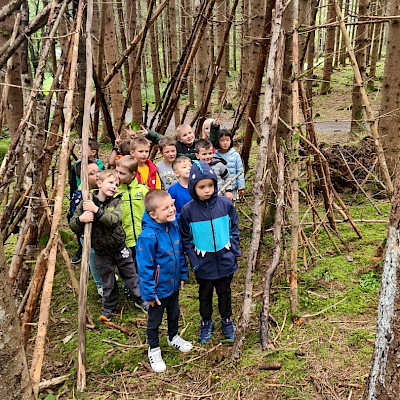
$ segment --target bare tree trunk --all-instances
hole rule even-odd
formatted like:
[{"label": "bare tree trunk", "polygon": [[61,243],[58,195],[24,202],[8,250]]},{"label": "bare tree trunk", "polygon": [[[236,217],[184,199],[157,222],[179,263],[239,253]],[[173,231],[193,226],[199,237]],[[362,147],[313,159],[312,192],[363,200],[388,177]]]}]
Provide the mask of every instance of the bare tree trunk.
[{"label": "bare tree trunk", "polygon": [[[363,82],[365,81],[366,71],[368,36],[368,26],[365,24],[361,24],[357,26],[356,43],[354,50],[361,77]],[[358,86],[354,78],[353,82],[352,101],[352,112],[351,131],[356,132],[364,131],[363,116],[363,104],[359,86]],[[359,0],[359,5],[358,12],[359,16],[358,21],[365,21],[368,15],[368,9],[370,0]]]},{"label": "bare tree trunk", "polygon": [[248,38],[249,32],[249,4],[250,0],[242,0],[242,9],[241,16],[242,20],[241,29],[240,52],[240,79],[239,92],[243,97],[245,94],[245,92],[248,85],[248,67],[249,59],[250,39]]},{"label": "bare tree trunk", "polygon": [[[381,137],[382,137],[385,156],[389,170],[393,173],[397,167],[400,153],[400,140],[399,136],[400,120],[399,114],[400,102],[400,88],[398,83],[400,82],[399,53],[400,24],[396,21],[391,21],[389,25],[384,74],[384,81],[382,87],[382,97],[381,101],[379,127]],[[389,15],[400,15],[400,2],[397,0],[393,0]]]},{"label": "bare tree trunk", "polygon": [[[325,57],[324,62],[322,82],[320,91],[323,95],[327,94],[330,90],[330,81],[332,73],[333,58],[334,54],[335,34],[335,27],[327,28],[325,47]],[[336,18],[334,4],[333,0],[329,0],[328,4],[328,8],[327,23],[335,22]]]},{"label": "bare tree trunk", "polygon": [[[152,72],[153,76],[153,85],[155,100],[155,105],[157,108],[161,101],[160,86],[159,88],[160,80],[160,75],[159,60],[158,43],[156,39],[155,28],[155,23],[149,29],[150,43],[151,65]],[[148,5],[151,0],[148,0],[147,3]]]},{"label": "bare tree trunk", "polygon": [[[390,214],[385,260],[383,269],[377,320],[376,331],[375,344],[371,362],[369,377],[363,399],[366,400],[389,400],[398,398],[400,383],[400,371],[398,367],[398,352],[400,344],[400,311],[398,306],[400,301],[400,232],[399,228],[400,220],[400,170],[398,168],[396,174],[395,193],[392,199],[391,216]],[[392,9],[395,13],[390,15],[398,15],[398,9],[399,5],[397,1],[393,1],[392,5]],[[392,27],[399,24],[395,23],[390,25],[389,32],[389,38],[393,38]]]},{"label": "bare tree trunk", "polygon": [[7,266],[2,241],[0,241],[0,317],[1,347],[0,358],[1,362],[0,375],[0,394],[9,400],[34,400],[33,394],[24,347],[22,343],[19,318],[16,314],[15,303],[8,277],[7,270]]},{"label": "bare tree trunk", "polygon": [[[341,37],[341,51],[339,59],[340,64],[343,66],[347,65],[346,64],[347,52],[345,48],[345,40],[343,34]],[[344,0],[344,5],[343,12],[344,16],[347,16],[349,11],[349,1],[351,0]]]},{"label": "bare tree trunk", "polygon": [[239,358],[240,351],[250,320],[253,284],[253,274],[257,259],[257,255],[259,247],[263,220],[261,219],[265,198],[266,185],[269,167],[272,160],[272,155],[275,142],[279,112],[282,81],[283,54],[284,52],[284,37],[281,24],[283,4],[277,0],[275,7],[276,14],[274,20],[266,77],[264,106],[261,138],[257,163],[255,170],[255,183],[253,191],[254,195],[253,220],[253,229],[247,264],[242,315],[239,320],[232,352],[233,358]]},{"label": "bare tree trunk", "polygon": [[[382,24],[375,24],[374,28],[374,32],[372,42],[371,59],[369,73],[369,78],[371,82],[371,86],[376,78],[376,68],[378,59],[379,41],[380,35],[381,37]],[[376,10],[374,14],[379,17],[383,15],[383,9],[381,1],[377,0],[376,3]]]},{"label": "bare tree trunk", "polygon": [[[217,54],[223,45],[225,47],[224,51],[226,52],[229,46],[229,39],[227,44],[223,42],[225,30],[226,15],[227,13],[226,4],[226,0],[217,0],[216,6],[217,32]],[[226,56],[222,61],[220,67],[220,71],[218,79],[218,103],[223,107],[224,105],[220,103],[222,102],[225,96],[226,86],[226,71],[227,73]]]}]

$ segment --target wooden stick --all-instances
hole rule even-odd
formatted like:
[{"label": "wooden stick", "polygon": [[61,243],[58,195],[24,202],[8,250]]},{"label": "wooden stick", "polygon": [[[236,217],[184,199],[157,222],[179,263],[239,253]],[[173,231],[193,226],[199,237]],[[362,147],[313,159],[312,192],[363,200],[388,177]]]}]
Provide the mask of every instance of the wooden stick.
[{"label": "wooden stick", "polygon": [[56,239],[62,210],[66,178],[67,155],[69,147],[69,141],[72,119],[73,96],[75,87],[78,52],[79,37],[83,16],[84,0],[80,0],[76,17],[76,28],[74,40],[74,45],[73,56],[71,64],[71,73],[67,95],[65,124],[62,145],[59,157],[59,174],[57,184],[57,192],[55,200],[53,218],[49,241],[46,248],[49,253],[46,277],[43,289],[38,328],[30,373],[35,396],[38,395],[41,372],[44,355],[44,349],[47,331],[52,292],[57,252],[57,243]]},{"label": "wooden stick", "polygon": [[229,181],[218,191],[218,195],[222,195],[227,188],[241,175],[245,173],[244,172],[243,170],[236,175]]},{"label": "wooden stick", "polygon": [[65,382],[70,378],[71,374],[66,374],[68,375],[65,375],[53,378],[49,380],[43,381],[39,383],[39,391],[42,391],[48,388],[59,385]]},{"label": "wooden stick", "polygon": [[340,7],[337,0],[334,0],[335,10],[338,18],[341,31],[346,44],[348,53],[350,58],[354,74],[354,78],[356,83],[359,88],[362,99],[364,104],[367,117],[376,150],[379,160],[379,164],[383,177],[384,182],[389,196],[393,195],[394,189],[386,162],[382,144],[377,127],[376,119],[372,110],[370,102],[366,92],[365,88],[350,39],[346,28]]},{"label": "wooden stick", "polygon": [[[79,392],[83,392],[86,387],[86,368],[85,364],[86,344],[86,320],[87,298],[88,269],[91,245],[91,241],[92,223],[85,223],[84,230],[83,246],[81,266],[80,285],[79,291],[78,312],[77,361],[77,388]],[[83,121],[82,128],[82,150],[81,171],[82,193],[83,201],[89,200],[90,196],[87,171],[88,163],[90,113],[91,101],[91,91],[93,67],[92,60],[93,59],[92,50],[91,34],[93,15],[93,0],[87,0],[86,27],[86,80]]]},{"label": "wooden stick", "polygon": [[114,323],[110,321],[102,321],[104,324],[110,328],[119,330],[124,333],[128,334],[130,336],[134,336],[135,334],[134,332],[130,331],[124,327],[115,323]]},{"label": "wooden stick", "polygon": [[194,357],[179,364],[171,366],[173,367],[171,368],[179,367],[186,364],[190,363],[196,360],[201,358],[206,355],[214,351],[221,346],[222,346],[222,343],[219,343],[204,353],[201,354],[201,355]]},{"label": "wooden stick", "polygon": [[346,297],[345,297],[338,302],[316,313],[312,314],[308,314],[304,315],[301,317],[302,319],[311,318],[319,315],[332,308],[333,308],[339,304],[343,302],[348,298]]}]

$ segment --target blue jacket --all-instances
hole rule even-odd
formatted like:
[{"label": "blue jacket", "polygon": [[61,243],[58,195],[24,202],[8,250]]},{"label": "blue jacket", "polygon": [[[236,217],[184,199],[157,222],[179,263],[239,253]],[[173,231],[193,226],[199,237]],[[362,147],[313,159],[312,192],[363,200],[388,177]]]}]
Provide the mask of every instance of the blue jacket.
[{"label": "blue jacket", "polygon": [[138,238],[136,246],[136,257],[140,290],[141,296],[145,301],[151,301],[168,297],[179,290],[181,281],[188,279],[188,269],[182,248],[177,221],[166,223],[158,223],[150,217],[148,213],[145,211],[142,222],[142,231]]},{"label": "blue jacket", "polygon": [[[183,247],[198,278],[213,280],[233,274],[238,269],[236,258],[242,255],[239,249],[239,239],[238,216],[232,201],[225,197],[217,195],[217,178],[208,164],[203,161],[194,161],[190,173],[188,190],[193,199],[182,208],[179,220],[179,224]],[[209,178],[214,179],[214,193],[207,201],[200,200],[196,194],[194,188],[197,182]]]},{"label": "blue jacket", "polygon": [[[227,163],[227,167],[230,176],[229,180],[236,176],[239,172],[243,172],[243,164],[240,155],[235,149],[231,148],[226,153],[222,153],[219,149],[215,152],[214,156],[224,159]],[[245,183],[244,172],[232,183],[232,188],[237,190],[245,188]]]}]

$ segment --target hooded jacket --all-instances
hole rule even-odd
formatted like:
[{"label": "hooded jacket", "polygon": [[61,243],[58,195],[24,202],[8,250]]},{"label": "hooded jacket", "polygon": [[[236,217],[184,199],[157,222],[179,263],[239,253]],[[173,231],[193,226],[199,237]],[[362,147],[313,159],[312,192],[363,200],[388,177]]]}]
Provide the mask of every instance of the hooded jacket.
[{"label": "hooded jacket", "polygon": [[134,179],[129,185],[125,183],[120,184],[117,191],[117,195],[122,194],[121,198],[122,200],[122,225],[126,235],[126,239],[125,242],[128,247],[135,247],[137,239],[142,230],[142,219],[145,208],[144,207],[144,197],[149,190],[145,185],[138,183],[137,179]]},{"label": "hooded jacket", "polygon": [[[213,157],[210,163],[211,168],[216,175],[217,181],[218,192],[222,190],[229,181],[230,180],[230,176],[229,171],[226,166],[227,165],[227,161],[222,158],[214,157]],[[222,194],[226,193],[224,192],[232,191],[232,185],[230,184],[220,193]]]},{"label": "hooded jacket", "polygon": [[[191,201],[182,208],[179,220],[179,224],[183,248],[195,273],[199,278],[213,280],[233,274],[238,269],[236,258],[242,255],[239,249],[239,238],[238,217],[232,201],[225,197],[217,195],[217,178],[209,165],[203,161],[195,161],[190,172],[188,189],[192,197]],[[209,178],[214,179],[214,192],[208,200],[200,200],[195,191],[196,182]]]},{"label": "hooded jacket", "polygon": [[[92,224],[91,245],[97,255],[104,255],[118,251],[124,247],[125,247],[125,233],[122,226],[122,206],[121,195],[117,195],[116,197],[109,197],[103,202],[100,201],[97,196],[98,190],[93,192],[93,201],[99,209],[97,213],[94,214],[94,219]],[[83,233],[85,224],[78,219],[83,213],[83,201],[78,206],[69,224],[72,230],[77,233]]]},{"label": "hooded jacket", "polygon": [[182,249],[178,225],[176,221],[165,223],[158,223],[145,212],[143,216],[142,225],[142,232],[139,236],[136,248],[136,258],[138,269],[138,274],[141,297],[146,301],[151,301],[168,297],[179,290],[181,280],[188,280],[188,269]]},{"label": "hooded jacket", "polygon": [[[239,172],[243,172],[243,164],[241,158],[239,154],[235,149],[231,147],[226,153],[223,153],[219,150],[216,151],[215,156],[224,159],[227,163],[227,168],[229,172],[229,180],[235,177]],[[232,188],[237,190],[245,188],[245,184],[244,173],[242,173],[232,184]]]}]

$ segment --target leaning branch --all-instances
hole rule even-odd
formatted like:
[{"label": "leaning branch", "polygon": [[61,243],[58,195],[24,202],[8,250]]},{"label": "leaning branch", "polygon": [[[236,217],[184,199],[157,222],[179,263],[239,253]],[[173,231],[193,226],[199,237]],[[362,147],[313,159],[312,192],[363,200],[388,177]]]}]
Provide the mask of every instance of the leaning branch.
[{"label": "leaning branch", "polygon": [[3,21],[15,11],[20,8],[21,4],[26,0],[13,0],[3,7],[0,11],[0,22],[2,22]]}]

